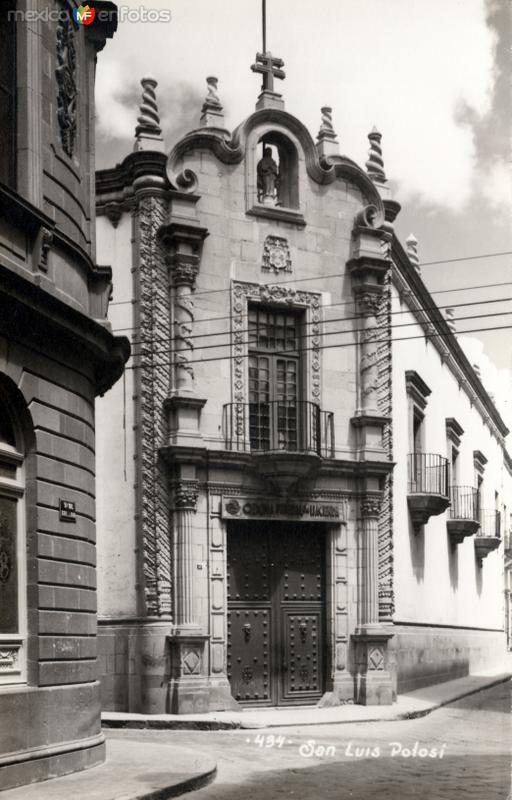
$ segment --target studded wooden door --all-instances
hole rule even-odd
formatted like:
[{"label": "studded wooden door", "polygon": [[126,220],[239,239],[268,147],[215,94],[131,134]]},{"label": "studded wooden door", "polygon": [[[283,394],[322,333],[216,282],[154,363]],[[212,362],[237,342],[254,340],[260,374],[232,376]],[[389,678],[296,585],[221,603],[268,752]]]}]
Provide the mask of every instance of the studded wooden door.
[{"label": "studded wooden door", "polygon": [[315,703],[323,693],[324,610],[325,598],[325,539],[323,526],[318,524],[286,523],[247,523],[228,526],[228,674],[234,698],[246,705],[283,705]]}]

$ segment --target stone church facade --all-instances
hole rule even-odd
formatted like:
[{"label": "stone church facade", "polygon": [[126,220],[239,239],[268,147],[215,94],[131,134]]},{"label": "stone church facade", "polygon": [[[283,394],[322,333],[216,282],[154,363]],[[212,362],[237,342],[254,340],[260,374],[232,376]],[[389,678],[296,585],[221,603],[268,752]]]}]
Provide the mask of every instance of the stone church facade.
[{"label": "stone church facade", "polygon": [[[100,722],[100,701],[96,662],[95,434],[94,400],[119,378],[130,351],[127,339],[114,337],[106,317],[112,270],[98,265],[95,253],[93,112],[95,59],[116,28],[115,13],[91,29],[79,28],[72,19],[73,3],[53,2],[45,4],[54,17],[25,19],[25,12],[35,13],[32,2],[3,2],[0,11],[0,576],[0,790],[94,766],[105,759],[105,745]],[[113,3],[96,3],[98,8],[113,12]]]},{"label": "stone church facade", "polygon": [[[475,590],[477,564],[472,541],[464,545],[470,570],[453,592],[471,595],[490,632],[465,632],[463,658],[453,651],[440,678],[435,641],[450,642],[459,622],[449,609],[432,627],[427,600],[411,611],[400,592],[419,565],[399,558],[399,586],[395,567],[397,547],[425,549],[429,519],[443,513],[442,559],[454,558],[446,528],[446,509],[450,507],[446,440],[425,473],[408,457],[409,443],[395,432],[407,428],[409,393],[427,387],[428,376],[419,377],[418,352],[394,359],[393,313],[410,313],[425,350],[435,334],[453,358],[442,360],[442,373],[460,369],[479,402],[469,403],[492,442],[493,454],[502,464],[506,428],[433,301],[392,227],[400,206],[391,198],[383,165],[380,133],[372,130],[366,171],[340,153],[330,108],[323,107],[317,140],[285,107],[272,82],[283,75],[280,60],[259,53],[253,69],[265,76],[255,111],[231,133],[226,128],[216,78],[210,78],[199,125],[165,155],[153,77],[145,78],[134,149],[118,166],[97,173],[98,245],[102,260],[113,265],[115,290],[110,315],[114,330],[132,335],[133,358],[122,385],[98,404],[98,485],[100,666],[104,709],[182,713],[256,706],[393,702],[397,688],[446,679],[470,668],[468,652],[479,651],[481,663],[494,663],[502,648],[502,615],[499,601]],[[485,560],[486,588],[501,571],[499,540]],[[398,450],[406,470],[397,496],[393,474]],[[428,589],[434,593],[435,571],[428,562]],[[422,648],[430,653],[427,670],[416,656]]]}]

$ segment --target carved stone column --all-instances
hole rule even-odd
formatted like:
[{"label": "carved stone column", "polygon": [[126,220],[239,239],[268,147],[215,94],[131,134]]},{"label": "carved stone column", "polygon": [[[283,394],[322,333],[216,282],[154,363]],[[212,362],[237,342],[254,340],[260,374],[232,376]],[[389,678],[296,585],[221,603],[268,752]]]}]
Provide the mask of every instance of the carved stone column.
[{"label": "carved stone column", "polygon": [[195,565],[193,545],[193,519],[196,512],[199,489],[197,481],[192,480],[175,483],[174,490],[173,515],[175,539],[175,630],[168,640],[170,662],[167,711],[171,713],[201,713],[209,710],[209,693],[205,647],[209,637],[203,633],[198,623],[196,613],[195,580]]},{"label": "carved stone column", "polygon": [[193,361],[194,348],[192,336],[194,317],[194,309],[193,292],[199,267],[199,259],[197,255],[191,254],[176,253],[170,260],[169,267],[171,281],[174,288],[174,319],[173,323],[174,343],[174,375],[176,394],[181,397],[195,394],[195,385]]},{"label": "carved stone column", "polygon": [[169,430],[169,445],[196,446],[201,445],[200,426],[200,412],[206,401],[197,396],[194,375],[194,293],[200,265],[200,254],[202,243],[208,232],[191,220],[187,222],[173,222],[161,228],[160,234],[168,254],[167,261],[169,272],[169,287],[173,317],[171,339],[173,358],[173,371],[169,394],[165,407],[168,414]]},{"label": "carved stone column", "polygon": [[198,499],[198,485],[196,481],[182,481],[175,486],[174,493],[174,518],[176,571],[175,588],[175,610],[174,621],[178,632],[188,629],[198,630],[198,626],[195,616],[193,545],[193,534],[192,527]]},{"label": "carved stone column", "polygon": [[361,568],[358,623],[360,628],[367,628],[377,625],[379,621],[378,606],[378,521],[381,501],[380,497],[368,495],[361,502],[361,521],[362,533],[360,550],[361,558]]},{"label": "carved stone column", "polygon": [[378,323],[385,291],[385,278],[391,264],[388,253],[388,248],[391,235],[385,224],[383,209],[368,205],[356,218],[353,233],[352,259],[347,263],[352,280],[358,331],[358,362],[359,382],[358,401],[355,414],[351,421],[358,432],[357,439],[360,460],[388,460],[382,441],[382,429],[390,419],[379,410],[379,361],[382,335]]},{"label": "carved stone column", "polygon": [[370,493],[362,496],[360,507],[360,521],[358,601],[358,626],[353,637],[356,643],[356,662],[357,668],[356,691],[356,701],[363,705],[391,704],[393,700],[392,680],[388,668],[388,642],[393,634],[391,628],[379,623],[378,566],[378,523],[382,498],[381,493]]}]

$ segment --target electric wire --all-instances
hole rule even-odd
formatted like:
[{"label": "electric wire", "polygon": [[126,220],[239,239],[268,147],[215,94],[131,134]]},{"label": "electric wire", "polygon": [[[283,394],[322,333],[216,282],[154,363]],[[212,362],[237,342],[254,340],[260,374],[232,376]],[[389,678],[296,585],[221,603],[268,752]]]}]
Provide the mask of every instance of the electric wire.
[{"label": "electric wire", "polygon": [[[495,288],[512,285],[512,281],[505,281],[496,283],[476,285],[464,287],[458,287],[450,289],[438,290],[430,292],[431,295],[443,294],[484,289],[489,288]],[[194,327],[209,322],[222,321],[231,319],[231,314],[219,316],[210,317],[194,320]],[[355,304],[353,299],[334,303],[330,303],[322,305],[322,310],[330,308],[346,306]],[[139,330],[141,325],[113,329],[114,333]],[[126,301],[135,306],[136,302],[134,299],[130,301]],[[453,303],[445,307],[456,307]],[[486,301],[475,301],[475,305],[481,302],[488,302]],[[433,305],[432,308],[436,307],[439,308],[441,307]],[[426,311],[429,307],[425,307]]]},{"label": "electric wire", "polygon": [[[469,306],[477,306],[495,303],[499,303],[512,301],[512,297],[507,297],[461,303],[444,306],[422,306],[414,310],[426,312],[432,310],[443,310],[449,308],[459,308]],[[216,332],[211,332],[200,334],[191,334],[186,337],[188,341],[199,339],[203,339],[220,336],[231,336],[231,331],[227,330],[223,330]],[[337,322],[348,322],[361,320],[365,318],[365,315],[359,314],[348,317],[337,317],[330,319],[324,319],[322,323],[324,327]],[[170,336],[154,336],[147,339],[134,340],[131,342],[132,346],[143,345],[160,342],[169,343]],[[400,314],[413,313],[408,309],[400,309],[387,312],[392,316]],[[212,347],[228,346],[230,341],[217,344],[209,345],[205,345],[200,349],[208,349]],[[302,326],[308,328],[319,323],[312,320],[302,322]],[[252,328],[237,328],[237,333],[249,333]],[[322,311],[326,306],[322,306]]]},{"label": "electric wire", "polygon": [[[451,332],[439,332],[431,333],[425,332],[418,335],[394,338],[392,337],[387,341],[392,342],[399,342],[410,341],[418,339],[425,339],[444,338],[454,336]],[[248,358],[250,354],[248,352],[243,354],[230,354],[223,356],[204,358],[206,359],[192,359],[186,362],[187,365],[196,364],[201,364],[210,362],[231,361],[238,358]],[[314,347],[302,348],[300,352],[302,353],[314,350],[325,350],[335,348],[356,347],[358,342],[347,342],[324,345],[320,345],[318,348]],[[132,370],[144,368],[154,370],[166,367],[171,367],[176,366],[174,362],[168,361],[163,363],[139,364],[129,365],[125,367]],[[470,329],[459,332],[459,335],[465,335],[470,333],[487,332],[501,330],[512,330],[512,325],[506,325],[504,326],[498,326]],[[386,343],[383,338],[373,340],[377,342]],[[286,351],[282,351],[282,355],[287,356]],[[272,353],[275,355],[280,355],[280,353]],[[376,332],[381,333],[377,328]]]},{"label": "electric wire", "polygon": [[[460,261],[473,260],[498,256],[511,255],[512,251],[506,251],[501,253],[487,254],[483,254],[434,262],[428,262],[420,264],[420,266],[448,263],[452,263],[456,261]],[[272,285],[286,285],[292,283],[294,284],[316,280],[320,277],[324,280],[341,277],[341,273],[337,272],[321,276],[314,276],[299,278],[293,278],[281,281],[277,281]],[[224,288],[197,291],[193,294],[197,297],[204,295],[209,295],[231,291],[229,286]],[[115,301],[109,305],[122,305],[133,301]]]}]

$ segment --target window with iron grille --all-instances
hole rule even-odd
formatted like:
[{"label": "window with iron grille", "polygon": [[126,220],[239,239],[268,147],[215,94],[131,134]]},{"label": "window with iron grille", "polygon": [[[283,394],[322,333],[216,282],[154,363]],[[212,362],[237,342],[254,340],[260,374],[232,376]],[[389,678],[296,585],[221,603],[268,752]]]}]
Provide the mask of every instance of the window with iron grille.
[{"label": "window with iron grille", "polygon": [[249,409],[250,441],[252,450],[300,450],[301,421],[300,416],[301,399],[300,338],[300,317],[297,313],[280,311],[260,306],[249,306],[248,315],[249,341]]}]

